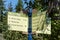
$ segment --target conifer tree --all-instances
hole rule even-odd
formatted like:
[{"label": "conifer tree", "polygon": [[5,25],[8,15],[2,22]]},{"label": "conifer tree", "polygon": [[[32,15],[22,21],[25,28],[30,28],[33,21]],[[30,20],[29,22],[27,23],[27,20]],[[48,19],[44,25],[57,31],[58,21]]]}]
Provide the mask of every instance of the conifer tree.
[{"label": "conifer tree", "polygon": [[16,7],[16,12],[20,12],[22,9],[22,0],[18,0],[18,3]]}]

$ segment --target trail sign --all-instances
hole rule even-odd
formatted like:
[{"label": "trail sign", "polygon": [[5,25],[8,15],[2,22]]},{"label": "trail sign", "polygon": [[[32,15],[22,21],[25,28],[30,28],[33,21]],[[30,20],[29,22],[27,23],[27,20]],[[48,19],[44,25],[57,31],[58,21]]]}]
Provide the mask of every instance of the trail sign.
[{"label": "trail sign", "polygon": [[[21,13],[8,12],[7,16],[8,14],[7,19],[7,20],[9,28],[7,29],[11,30],[18,31],[26,32],[28,35],[28,16],[25,15]],[[47,20],[48,22],[48,24],[46,24],[46,14],[43,12],[44,13],[39,13],[41,14],[37,13],[38,14],[40,15],[34,16],[33,17],[34,13],[32,16],[32,34],[33,32],[36,33],[47,34],[51,34],[51,20],[52,19],[48,18],[50,20]]]}]

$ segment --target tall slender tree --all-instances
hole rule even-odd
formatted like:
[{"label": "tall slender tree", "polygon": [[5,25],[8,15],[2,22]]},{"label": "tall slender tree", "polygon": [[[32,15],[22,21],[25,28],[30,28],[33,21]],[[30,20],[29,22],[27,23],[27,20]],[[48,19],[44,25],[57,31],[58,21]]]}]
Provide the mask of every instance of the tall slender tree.
[{"label": "tall slender tree", "polygon": [[18,3],[16,7],[16,12],[20,12],[22,9],[22,1],[20,0],[18,0]]},{"label": "tall slender tree", "polygon": [[4,5],[3,0],[0,0],[0,10],[4,10]]},{"label": "tall slender tree", "polygon": [[2,27],[3,23],[2,25],[3,21],[3,17],[2,13],[3,15],[4,5],[3,0],[0,0],[0,32],[2,32]]}]

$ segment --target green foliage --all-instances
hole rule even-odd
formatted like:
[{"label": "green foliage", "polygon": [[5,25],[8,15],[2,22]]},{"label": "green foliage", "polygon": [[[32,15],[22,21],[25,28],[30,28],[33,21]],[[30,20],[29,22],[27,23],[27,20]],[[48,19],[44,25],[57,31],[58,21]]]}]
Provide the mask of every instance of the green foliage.
[{"label": "green foliage", "polygon": [[21,33],[23,32],[13,31],[9,31],[9,30],[4,33],[4,38],[7,40],[29,40],[27,38],[28,36],[24,34]]},{"label": "green foliage", "polygon": [[18,0],[18,3],[16,7],[16,12],[20,12],[22,9],[22,1],[20,0]]},{"label": "green foliage", "polygon": [[[52,18],[52,20],[51,20],[51,35],[48,35],[48,34],[43,34],[43,40],[60,40],[60,33],[59,30],[60,30],[60,20],[55,20],[55,19],[53,19],[53,17],[55,17],[56,15],[58,16],[59,15],[59,11],[55,7],[54,9],[51,9],[51,10],[54,10],[54,11],[52,11],[53,12],[53,14],[51,13],[51,18]],[[40,7],[43,9],[46,7],[43,5]],[[37,1],[35,5],[37,5]],[[40,3],[45,4],[43,2]],[[39,9],[39,7],[37,7],[37,9]],[[50,6],[50,8],[53,6]],[[34,39],[37,39],[37,38],[34,38]],[[48,8],[47,5],[46,6]],[[36,8],[35,6],[34,8]],[[45,10],[47,10],[46,8]],[[35,37],[35,36],[32,36]],[[41,1],[41,0],[40,0]],[[51,0],[50,1],[51,1]],[[55,0],[56,1],[56,0]],[[53,5],[54,6],[54,5]],[[44,6],[44,7],[43,6]],[[43,7],[43,8],[42,7]],[[50,10],[50,9],[49,10]],[[50,12],[51,12],[51,11]]]},{"label": "green foliage", "polygon": [[60,37],[57,36],[60,36],[60,31],[59,33],[60,28],[59,30],[60,26],[59,28],[60,22],[59,24],[60,20],[51,20],[51,35],[46,35],[48,34],[43,35],[44,38],[42,39],[47,40],[60,40]]},{"label": "green foliage", "polygon": [[7,25],[7,14],[6,12],[4,16],[3,14],[3,20],[2,24],[3,24],[1,27],[3,35],[3,37],[7,40],[27,40],[27,38],[28,36],[24,34],[22,34],[22,32],[15,31],[9,30],[8,31],[9,25]]},{"label": "green foliage", "polygon": [[0,33],[2,33],[2,30],[3,24],[4,23],[0,22]]},{"label": "green foliage", "polygon": [[46,8],[48,5],[47,6],[48,2],[47,4],[43,1],[45,0],[35,0],[33,5],[33,9],[42,10],[43,9],[44,10],[48,9]]},{"label": "green foliage", "polygon": [[0,0],[0,10],[4,10],[5,9],[4,6],[4,1],[2,0]]},{"label": "green foliage", "polygon": [[[28,40],[28,35],[22,34],[22,32],[14,31],[8,30],[9,25],[8,27],[7,22],[7,15],[6,15],[4,16],[3,17],[3,22],[0,22],[0,29],[2,29],[2,31],[3,35],[6,40]],[[52,34],[50,35],[44,34],[43,36],[43,40],[60,40],[60,31],[59,33],[60,29],[60,20],[56,20],[52,19],[51,22],[51,30]],[[47,10],[47,3],[45,6],[44,0],[40,0],[38,1],[36,0],[33,6],[33,8],[38,10],[42,10],[42,12],[46,10]],[[16,12],[20,12],[20,11],[22,8],[21,1],[19,0],[19,2],[16,8]],[[35,36],[37,35],[33,35],[32,39],[33,37],[33,40],[41,40]],[[53,14],[52,16],[53,18],[55,14],[60,12],[57,12]],[[2,4],[2,0],[0,0],[0,5],[2,5],[1,2]],[[4,8],[2,7],[0,7],[0,10]],[[54,10],[55,10],[55,9],[54,8]],[[0,16],[0,18],[1,18],[1,17]],[[40,36],[39,35],[39,37],[40,37]]]}]

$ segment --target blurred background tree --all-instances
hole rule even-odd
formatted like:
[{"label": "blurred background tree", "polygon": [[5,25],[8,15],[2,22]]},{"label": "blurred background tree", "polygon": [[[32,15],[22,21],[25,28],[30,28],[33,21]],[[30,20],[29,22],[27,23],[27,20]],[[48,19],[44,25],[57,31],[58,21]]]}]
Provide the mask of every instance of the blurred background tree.
[{"label": "blurred background tree", "polygon": [[18,0],[18,3],[16,7],[16,12],[20,12],[22,9],[22,0]]},{"label": "blurred background tree", "polygon": [[[57,0],[36,0],[34,1],[33,9],[41,10],[42,12],[47,10],[47,12],[46,13],[48,14],[49,17],[51,17],[51,35],[45,34],[43,35],[43,38],[44,40],[60,40],[60,32],[59,31],[60,31],[60,20],[57,20],[58,18],[57,16],[59,16],[60,13],[60,1]],[[0,21],[0,27],[2,27],[0,29],[2,29],[0,30],[1,33],[1,30],[3,31],[4,37],[6,40],[29,40],[27,39],[28,38],[28,36],[24,34],[21,33],[21,32],[18,32],[18,31],[10,31],[8,30],[8,25],[4,23],[7,23],[6,17],[7,18],[6,16],[8,15],[3,15],[3,17],[1,17],[1,15],[0,15],[0,18],[3,18],[3,19],[0,19],[0,20],[3,20],[3,22]],[[22,10],[22,3],[21,3],[21,0],[18,0],[18,5],[16,6],[16,12],[20,12]],[[0,0],[0,10],[2,10],[3,11],[4,10],[4,5],[2,0]],[[33,40],[39,40],[40,39],[35,37],[36,35],[33,35]],[[10,11],[12,11],[12,8],[9,8]],[[10,7],[11,7],[11,4],[10,4]],[[0,12],[0,14],[2,13]],[[56,17],[57,17],[57,18]],[[55,19],[56,18],[56,19]],[[2,25],[2,26],[1,25]]]},{"label": "blurred background tree", "polygon": [[4,9],[4,1],[2,0],[0,0],[0,30],[1,34],[2,32],[3,21],[3,14],[2,16]]},{"label": "blurred background tree", "polygon": [[0,1],[0,10],[4,10],[4,3],[3,2],[5,1],[1,0]]},{"label": "blurred background tree", "polygon": [[[35,8],[39,10],[43,9],[42,10],[42,11],[46,10],[45,11],[47,10],[47,12],[46,12],[49,18],[50,16],[51,18],[51,35],[45,34],[43,34],[43,40],[60,40],[60,31],[59,33],[60,28],[59,30],[60,26],[59,28],[60,22],[59,24],[60,21],[58,17],[59,17],[59,11],[60,13],[59,9],[60,5],[59,7],[60,4],[58,4],[58,0],[36,0],[34,5],[33,8]],[[38,6],[38,4],[39,4],[39,5]],[[40,7],[40,5],[41,5],[41,6]]]},{"label": "blurred background tree", "polygon": [[[7,40],[27,40],[27,37],[29,37],[25,34],[21,34],[23,33],[18,31],[14,31],[8,30],[9,25],[8,27],[7,22],[7,13],[10,12],[14,12],[11,10],[13,10],[11,2],[10,3],[8,6],[8,9],[4,11],[7,11],[4,13],[3,14],[1,18],[2,18],[3,22],[1,23],[4,24],[0,27],[2,27],[2,31],[3,37]],[[22,4],[20,4],[21,2],[21,0],[18,0],[18,3],[16,8],[16,12],[20,12],[22,9]]]}]

